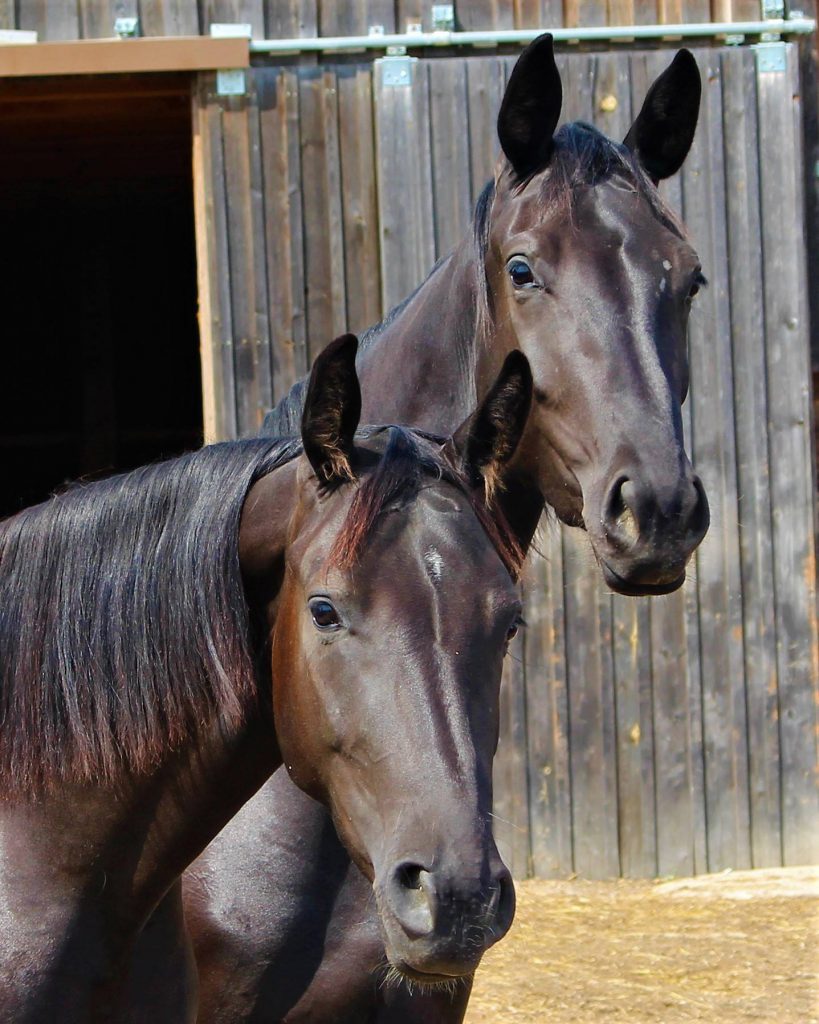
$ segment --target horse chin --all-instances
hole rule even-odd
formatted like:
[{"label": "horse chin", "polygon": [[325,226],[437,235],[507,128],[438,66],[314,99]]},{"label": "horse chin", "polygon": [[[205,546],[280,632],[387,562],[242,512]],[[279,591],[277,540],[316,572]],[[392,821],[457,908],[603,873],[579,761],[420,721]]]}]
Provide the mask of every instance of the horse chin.
[{"label": "horse chin", "polygon": [[646,579],[643,572],[638,580],[621,575],[604,560],[600,558],[600,565],[605,583],[613,592],[626,596],[638,597],[647,596],[660,596],[672,593],[680,588],[686,580],[686,574],[684,570],[678,574],[671,574],[661,573],[659,579],[651,580]]},{"label": "horse chin", "polygon": [[441,991],[453,994],[459,985],[467,983],[474,975],[475,966],[467,973],[460,975],[450,975],[431,973],[419,970],[400,960],[394,961],[389,959],[382,984],[386,987],[397,987],[405,986],[411,994],[416,989],[426,991]]}]

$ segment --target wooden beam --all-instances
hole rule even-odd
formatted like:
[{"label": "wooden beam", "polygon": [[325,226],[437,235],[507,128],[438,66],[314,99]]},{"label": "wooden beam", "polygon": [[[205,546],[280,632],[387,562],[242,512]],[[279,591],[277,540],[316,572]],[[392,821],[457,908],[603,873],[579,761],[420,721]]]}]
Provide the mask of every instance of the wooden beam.
[{"label": "wooden beam", "polygon": [[250,65],[248,39],[238,38],[215,39],[208,37],[162,37],[119,40],[108,39],[0,46],[0,76],[12,77],[135,72],[191,71],[246,67]]}]

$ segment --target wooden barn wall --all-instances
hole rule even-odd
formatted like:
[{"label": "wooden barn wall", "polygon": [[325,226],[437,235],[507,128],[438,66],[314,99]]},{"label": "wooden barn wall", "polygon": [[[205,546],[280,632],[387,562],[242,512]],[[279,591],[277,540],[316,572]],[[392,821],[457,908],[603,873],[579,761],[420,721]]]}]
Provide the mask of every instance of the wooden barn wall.
[{"label": "wooden barn wall", "polygon": [[[546,522],[525,582],[528,627],[510,656],[503,694],[503,736],[497,760],[496,826],[507,857],[517,875],[655,876],[810,862],[817,858],[816,724],[817,665],[815,519],[798,90],[795,47],[789,47],[787,72],[759,73],[750,48],[697,51],[705,84],[695,145],[680,175],[663,186],[669,202],[683,214],[710,282],[695,302],[690,328],[691,394],[684,411],[689,449],[711,500],[713,523],[682,591],[664,598],[637,600],[611,595],[601,583],[582,533]],[[411,88],[386,87],[380,64],[256,68],[248,98],[218,99],[210,76],[203,76],[194,104],[203,330],[213,395],[210,434],[226,436],[257,430],[266,409],[306,370],[312,357],[335,333],[369,326],[421,281],[435,260],[470,229],[472,202],[491,173],[496,151],[494,121],[513,58],[495,56],[420,60]],[[614,138],[622,138],[650,82],[669,61],[667,52],[561,55],[566,118],[592,120]]]},{"label": "wooden barn wall", "polygon": [[[404,31],[408,23],[420,21],[426,30],[431,28],[433,0],[0,0],[0,29],[14,28],[38,31],[41,41],[112,36],[115,17],[139,17],[143,36],[208,34],[211,22],[239,22],[251,24],[254,38],[297,37],[366,33],[372,24],[382,24],[386,31]],[[498,28],[565,27],[634,24],[756,20],[761,16],[761,0],[455,0],[456,27],[467,30]]]}]

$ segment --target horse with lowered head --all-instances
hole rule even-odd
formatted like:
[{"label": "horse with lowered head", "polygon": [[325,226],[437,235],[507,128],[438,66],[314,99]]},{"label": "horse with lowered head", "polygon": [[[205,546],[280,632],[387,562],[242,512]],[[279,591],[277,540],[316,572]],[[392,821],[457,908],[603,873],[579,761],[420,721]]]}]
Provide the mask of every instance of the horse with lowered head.
[{"label": "horse with lowered head", "polygon": [[[136,937],[180,874],[272,770],[284,762],[300,787],[327,804],[350,856],[370,881],[393,972],[446,982],[473,971],[484,950],[506,932],[514,912],[514,889],[490,834],[491,769],[498,731],[498,694],[503,656],[521,615],[515,580],[523,554],[485,496],[521,436],[531,399],[531,374],[524,356],[511,354],[487,398],[454,439],[445,440],[397,426],[357,430],[361,405],[353,336],[331,343],[312,369],[300,439],[256,439],[215,445],[176,460],[73,489],[0,524],[0,1019],[18,1024],[92,1024],[124,1020],[125,977]],[[191,1021],[196,1013],[194,983],[184,970],[171,977],[160,972],[145,982],[142,1020]],[[174,956],[188,955],[177,902]]]}]

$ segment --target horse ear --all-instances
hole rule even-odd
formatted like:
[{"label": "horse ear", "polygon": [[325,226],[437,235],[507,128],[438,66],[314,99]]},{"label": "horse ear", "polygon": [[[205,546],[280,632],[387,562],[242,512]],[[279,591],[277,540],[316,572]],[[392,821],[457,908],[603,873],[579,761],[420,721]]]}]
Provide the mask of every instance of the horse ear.
[{"label": "horse ear", "polygon": [[453,437],[454,446],[459,457],[461,469],[472,486],[477,487],[482,483],[487,502],[499,487],[501,470],[515,452],[524,430],[532,402],[533,384],[529,361],[522,352],[515,350],[507,356],[499,374],[489,392],[475,412],[462,424]]},{"label": "horse ear", "polygon": [[562,87],[559,72],[555,62],[552,35],[547,33],[535,39],[521,54],[511,73],[503,98],[498,116],[497,129],[502,150],[511,164],[518,178],[522,179],[547,164],[552,146],[552,141],[562,105]]},{"label": "horse ear", "polygon": [[361,394],[355,363],[358,341],[353,334],[344,334],[328,344],[314,362],[309,381],[302,418],[301,431],[304,451],[322,486],[333,486],[354,477],[351,462],[354,435],[361,415]]},{"label": "horse ear", "polygon": [[693,140],[698,117],[701,95],[701,77],[695,58],[687,49],[681,49],[675,56],[670,66],[661,74],[650,88],[640,112],[624,140],[624,145],[633,152],[655,184],[677,172],[685,159]]}]

